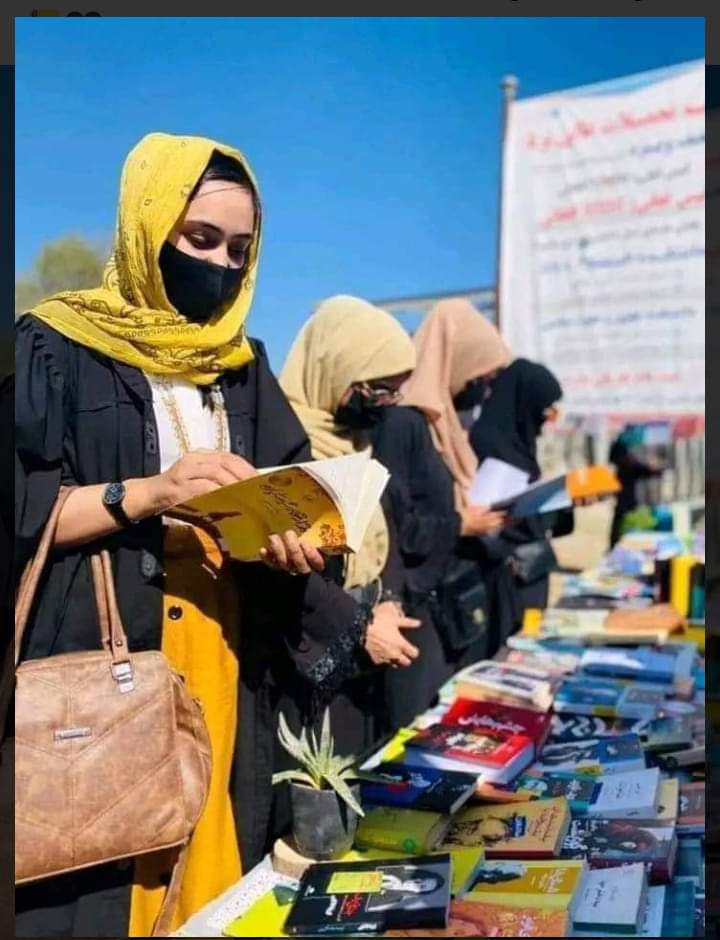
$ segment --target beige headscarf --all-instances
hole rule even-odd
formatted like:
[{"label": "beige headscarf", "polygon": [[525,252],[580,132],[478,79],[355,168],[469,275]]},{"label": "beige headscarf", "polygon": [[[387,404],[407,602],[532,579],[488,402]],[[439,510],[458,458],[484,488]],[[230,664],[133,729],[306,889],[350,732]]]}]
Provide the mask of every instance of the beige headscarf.
[{"label": "beige headscarf", "polygon": [[[414,368],[416,355],[412,340],[396,320],[388,313],[359,298],[339,294],[323,302],[302,328],[291,348],[280,376],[280,383],[310,438],[313,456],[317,458],[335,457],[368,447],[367,438],[337,425],[333,417],[344,394],[354,382],[373,380],[410,371]],[[389,547],[388,528],[379,506],[369,526],[361,550],[349,557],[345,587],[368,585],[379,576],[386,564]]]},{"label": "beige headscarf", "polygon": [[427,416],[435,446],[454,477],[456,508],[461,509],[467,504],[467,491],[477,468],[477,460],[453,404],[453,399],[470,380],[481,377],[509,364],[512,355],[497,330],[469,301],[462,299],[447,299],[439,302],[432,308],[414,337],[418,361],[417,368],[404,387],[402,404],[416,407]]}]

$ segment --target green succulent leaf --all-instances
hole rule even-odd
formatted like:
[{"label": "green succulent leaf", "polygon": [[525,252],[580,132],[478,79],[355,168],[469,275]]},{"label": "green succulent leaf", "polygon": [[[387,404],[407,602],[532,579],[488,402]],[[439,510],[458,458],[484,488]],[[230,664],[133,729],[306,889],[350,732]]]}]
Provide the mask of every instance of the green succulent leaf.
[{"label": "green succulent leaf", "polygon": [[325,764],[329,762],[332,755],[332,739],[330,731],[330,710],[328,706],[325,711],[323,718],[320,743],[320,750],[322,759]]},{"label": "green succulent leaf", "polygon": [[337,794],[360,816],[364,816],[364,811],[349,788],[345,781],[334,773],[326,778]]},{"label": "green succulent leaf", "polygon": [[284,717],[285,716],[280,713],[278,727],[278,737],[283,748],[302,764],[305,763],[303,751],[300,740],[295,737],[290,730]]},{"label": "green succulent leaf", "polygon": [[303,783],[315,789],[319,789],[315,780],[308,774],[303,771],[297,770],[288,770],[273,774],[272,781],[273,785],[286,781]]}]

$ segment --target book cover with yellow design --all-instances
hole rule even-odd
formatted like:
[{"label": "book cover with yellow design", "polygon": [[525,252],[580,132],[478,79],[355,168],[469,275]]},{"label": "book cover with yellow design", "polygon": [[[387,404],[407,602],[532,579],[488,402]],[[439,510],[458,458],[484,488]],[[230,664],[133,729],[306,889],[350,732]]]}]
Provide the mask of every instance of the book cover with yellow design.
[{"label": "book cover with yellow design", "polygon": [[447,929],[392,930],[387,932],[386,937],[472,937],[505,937],[509,938],[532,937],[561,938],[567,936],[570,923],[566,913],[559,911],[544,911],[534,907],[511,907],[464,899],[451,902]]},{"label": "book cover with yellow design", "polygon": [[566,911],[571,908],[573,897],[581,882],[586,870],[584,861],[567,862],[563,861],[535,861],[515,859],[488,861],[479,866],[474,874],[470,889],[465,899],[514,906],[525,906],[530,904],[541,909]]},{"label": "book cover with yellow design", "polygon": [[388,472],[365,451],[344,456],[284,467],[260,470],[257,476],[222,487],[173,508],[167,514],[208,528],[214,533],[230,556],[238,561],[257,561],[270,536],[292,530],[305,542],[328,554],[354,552],[359,549],[371,518],[389,478]]},{"label": "book cover with yellow design", "polygon": [[448,850],[457,845],[468,845],[483,844],[488,858],[549,858],[557,856],[570,824],[571,816],[568,801],[562,797],[554,799],[522,803],[511,803],[465,808],[454,816],[442,848]]}]

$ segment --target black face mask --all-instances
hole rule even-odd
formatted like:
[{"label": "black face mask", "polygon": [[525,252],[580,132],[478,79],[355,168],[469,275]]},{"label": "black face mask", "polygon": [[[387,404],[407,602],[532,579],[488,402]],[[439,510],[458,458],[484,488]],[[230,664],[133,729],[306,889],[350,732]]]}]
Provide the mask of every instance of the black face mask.
[{"label": "black face mask", "polygon": [[243,274],[243,268],[229,268],[200,260],[181,251],[166,241],[160,253],[159,262],[167,297],[179,313],[196,322],[205,322],[238,291]]},{"label": "black face mask", "polygon": [[348,402],[338,408],[335,414],[335,419],[337,424],[353,429],[366,430],[375,426],[385,418],[385,407],[373,403],[356,388],[352,394]]},{"label": "black face mask", "polygon": [[477,405],[481,405],[485,402],[488,383],[483,379],[477,379],[469,381],[465,386],[453,399],[454,406],[457,411],[464,411],[472,409]]}]

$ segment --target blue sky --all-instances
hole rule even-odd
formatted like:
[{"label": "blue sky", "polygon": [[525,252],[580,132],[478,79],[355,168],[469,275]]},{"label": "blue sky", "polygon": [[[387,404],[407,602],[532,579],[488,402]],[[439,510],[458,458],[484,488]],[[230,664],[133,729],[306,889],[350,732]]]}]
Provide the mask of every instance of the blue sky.
[{"label": "blue sky", "polygon": [[704,21],[700,18],[109,18],[20,18],[16,21],[16,269],[26,270],[44,241],[72,231],[107,242],[112,234],[120,169],[127,151],[144,134],[154,130],[205,135],[232,143],[246,153],[259,179],[266,223],[258,287],[250,318],[250,332],[266,340],[274,367],[279,367],[297,330],[319,299],[341,291],[376,298],[484,286],[493,282],[495,262],[501,76],[511,71],[519,77],[521,98],[700,58],[704,55]]}]

